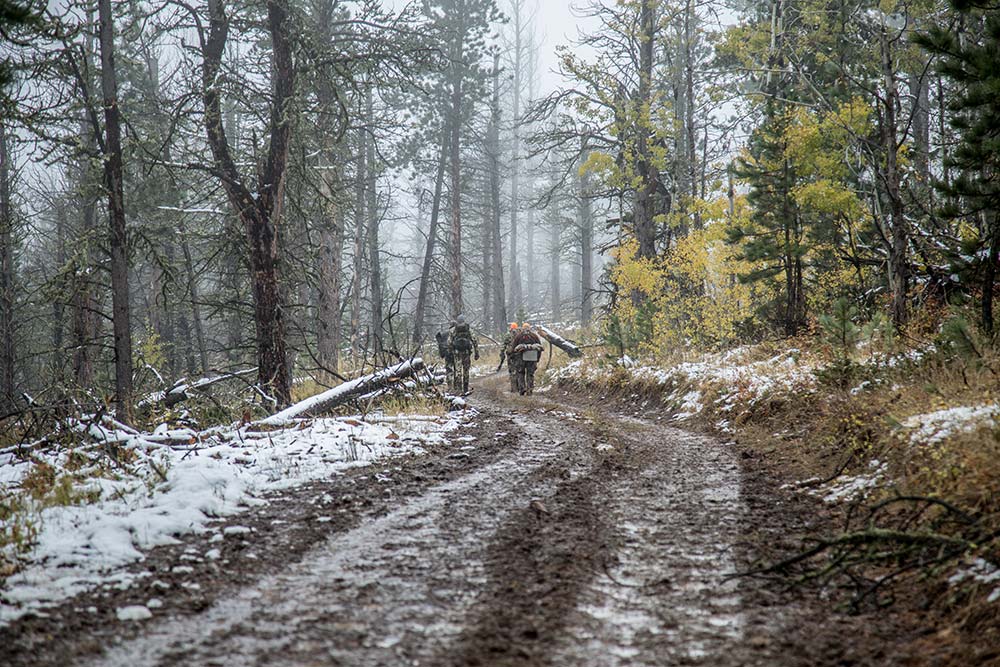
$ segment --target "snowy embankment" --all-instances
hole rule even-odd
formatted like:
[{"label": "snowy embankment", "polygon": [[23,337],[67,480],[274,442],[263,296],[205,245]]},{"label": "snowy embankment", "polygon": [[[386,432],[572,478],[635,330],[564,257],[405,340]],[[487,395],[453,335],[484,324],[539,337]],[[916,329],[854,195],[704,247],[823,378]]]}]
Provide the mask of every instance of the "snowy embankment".
[{"label": "snowy embankment", "polygon": [[[0,498],[19,498],[24,506],[16,518],[33,537],[25,553],[14,554],[12,543],[4,561],[19,563],[18,571],[0,585],[0,626],[103,583],[128,587],[137,577],[123,571],[126,565],[143,559],[143,553],[156,546],[175,543],[182,534],[207,531],[209,523],[264,503],[268,493],[335,475],[350,467],[364,465],[376,459],[420,452],[427,445],[448,443],[447,434],[470,416],[466,413],[454,413],[448,417],[416,416],[285,420],[283,428],[271,429],[256,425],[236,425],[199,432],[162,426],[150,433],[140,433],[106,418],[69,424],[61,440],[74,443],[73,447],[33,447],[29,457],[18,447],[0,451]],[[28,497],[27,489],[42,470],[55,479],[78,480],[65,495],[73,504],[51,506]]]},{"label": "snowy embankment", "polygon": [[[634,396],[658,395],[671,420],[681,422],[698,420],[722,434],[735,436],[741,425],[753,420],[765,424],[767,415],[775,405],[793,406],[807,402],[827,401],[834,390],[819,382],[817,372],[823,368],[823,359],[792,349],[770,357],[751,347],[742,347],[726,353],[705,355],[697,360],[664,367],[639,363],[627,357],[602,365],[589,360],[574,361],[547,374],[546,383],[578,385],[601,391],[635,392]],[[957,439],[1000,429],[1000,402],[966,404],[956,397],[956,405],[920,412],[887,415],[880,441],[886,460],[861,458],[854,467],[825,482],[815,478],[789,483],[783,487],[812,495],[829,504],[862,502],[898,492],[900,468],[917,455],[934,457],[931,451],[947,447]],[[973,566],[960,566],[950,583],[969,580],[990,588],[989,603],[1000,599],[1000,569],[982,559]],[[909,351],[898,356],[874,361],[882,368],[894,368],[904,363],[919,363],[924,353]],[[847,392],[855,400],[865,400],[866,392],[876,389],[873,382],[867,380]],[[786,439],[793,429],[787,428],[773,437]],[[796,432],[806,425],[798,424]]]},{"label": "snowy embankment", "polygon": [[786,396],[804,397],[815,393],[817,386],[814,365],[801,359],[800,351],[793,349],[763,360],[752,360],[753,348],[741,347],[725,353],[706,355],[698,360],[662,367],[642,364],[626,356],[614,365],[596,366],[585,360],[574,361],[561,368],[549,372],[547,379],[553,382],[581,382],[586,384],[610,386],[622,383],[661,390],[663,403],[672,410],[672,420],[681,421],[700,416],[706,411],[706,397],[712,396],[714,414],[718,416],[715,427],[723,433],[731,432],[730,424],[765,401]]}]

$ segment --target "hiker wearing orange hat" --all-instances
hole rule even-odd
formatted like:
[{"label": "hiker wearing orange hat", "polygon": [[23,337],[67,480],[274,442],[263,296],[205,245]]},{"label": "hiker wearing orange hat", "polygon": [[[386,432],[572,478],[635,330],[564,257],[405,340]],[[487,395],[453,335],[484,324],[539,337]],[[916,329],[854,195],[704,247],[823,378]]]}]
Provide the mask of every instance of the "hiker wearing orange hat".
[{"label": "hiker wearing orange hat", "polygon": [[512,350],[511,342],[518,332],[518,326],[517,322],[511,322],[508,329],[504,334],[501,340],[499,354],[500,356],[497,371],[498,373],[506,360],[508,364],[508,371],[510,382],[511,392],[517,391],[516,380],[516,366]]},{"label": "hiker wearing orange hat", "polygon": [[541,340],[526,321],[520,328],[517,334],[510,343],[513,355],[513,361],[510,365],[515,367],[515,380],[516,390],[523,395],[532,395],[534,386],[534,377],[543,347]]}]

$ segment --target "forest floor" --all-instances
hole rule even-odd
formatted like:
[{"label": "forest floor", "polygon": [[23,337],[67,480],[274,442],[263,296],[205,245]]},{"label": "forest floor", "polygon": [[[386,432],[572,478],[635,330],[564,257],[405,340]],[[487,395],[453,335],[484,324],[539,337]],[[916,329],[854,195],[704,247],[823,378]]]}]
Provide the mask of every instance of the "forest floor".
[{"label": "forest floor", "polygon": [[449,434],[451,442],[428,444],[422,454],[385,460],[273,493],[267,503],[173,545],[154,548],[132,567],[153,574],[122,587],[100,587],[0,627],[0,665],[671,665],[934,665],[918,641],[935,630],[909,611],[840,613],[837,600],[779,580],[733,576],[796,552],[801,537],[827,520],[820,500],[788,490],[781,472],[752,450],[669,426],[664,412],[559,387],[525,399],[505,392],[506,377],[479,378],[471,402],[479,414]]}]

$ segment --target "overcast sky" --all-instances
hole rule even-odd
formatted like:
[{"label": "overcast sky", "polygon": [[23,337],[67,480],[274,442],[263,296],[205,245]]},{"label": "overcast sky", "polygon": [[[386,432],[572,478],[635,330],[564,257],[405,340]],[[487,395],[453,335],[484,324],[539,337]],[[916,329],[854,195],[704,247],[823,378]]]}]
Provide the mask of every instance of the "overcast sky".
[{"label": "overcast sky", "polygon": [[[556,47],[561,44],[568,44],[575,40],[580,22],[571,9],[572,4],[579,4],[579,0],[537,0],[537,34],[541,43],[540,64],[540,88],[543,95],[557,88],[562,82],[555,72],[557,68]],[[501,8],[505,8],[506,0],[500,0]]]}]

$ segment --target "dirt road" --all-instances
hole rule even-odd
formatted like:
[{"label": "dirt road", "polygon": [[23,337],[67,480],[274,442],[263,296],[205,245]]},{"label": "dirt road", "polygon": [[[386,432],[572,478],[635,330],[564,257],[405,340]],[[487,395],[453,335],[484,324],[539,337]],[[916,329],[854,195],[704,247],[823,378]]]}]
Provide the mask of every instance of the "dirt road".
[{"label": "dirt road", "polygon": [[734,447],[653,421],[620,416],[605,406],[587,404],[566,396],[509,397],[489,380],[472,401],[482,411],[473,433],[479,442],[433,455],[455,464],[408,480],[403,497],[371,503],[350,520],[311,531],[311,546],[282,559],[280,551],[245,581],[207,582],[201,605],[181,605],[142,624],[127,624],[126,638],[101,651],[119,633],[104,631],[105,641],[90,640],[81,650],[83,628],[61,633],[59,649],[32,653],[37,660],[98,666],[169,665],[714,665],[791,665],[892,664],[883,631],[869,621],[831,615],[828,608],[799,594],[780,594],[760,583],[729,577],[757,557],[754,541],[787,530],[758,482],[748,478]]}]

